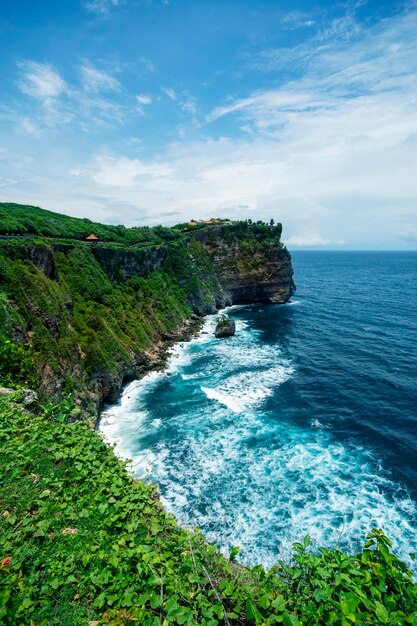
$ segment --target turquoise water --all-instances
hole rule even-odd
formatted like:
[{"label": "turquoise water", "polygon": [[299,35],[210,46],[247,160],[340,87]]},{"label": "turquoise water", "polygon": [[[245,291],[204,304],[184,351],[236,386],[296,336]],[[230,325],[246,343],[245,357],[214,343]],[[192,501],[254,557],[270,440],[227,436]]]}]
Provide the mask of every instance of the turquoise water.
[{"label": "turquoise water", "polygon": [[290,304],[279,306],[254,305],[226,310],[237,323],[236,336],[218,341],[213,336],[215,315],[207,318],[201,336],[174,349],[165,372],[152,374],[127,386],[119,404],[106,409],[99,427],[121,456],[132,459],[135,475],[157,481],[164,504],[184,525],[199,526],[209,539],[226,551],[239,544],[241,562],[271,565],[278,556],[288,556],[290,544],[309,532],[316,544],[358,549],[372,526],[382,527],[391,538],[397,550],[404,558],[417,548],[417,359],[417,253],[364,253],[300,252],[293,254],[297,292]]}]

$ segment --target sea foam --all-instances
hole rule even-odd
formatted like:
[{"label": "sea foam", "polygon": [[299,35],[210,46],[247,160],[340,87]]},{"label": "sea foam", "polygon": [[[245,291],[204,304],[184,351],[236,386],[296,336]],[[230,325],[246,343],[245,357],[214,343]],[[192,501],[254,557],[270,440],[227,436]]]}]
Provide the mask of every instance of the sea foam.
[{"label": "sea foam", "polygon": [[236,336],[223,340],[213,338],[215,316],[208,316],[199,337],[173,348],[165,372],[153,373],[128,387],[118,405],[104,412],[100,428],[116,446],[117,453],[134,459],[136,476],[149,476],[159,484],[163,504],[185,525],[200,526],[207,537],[226,552],[236,545],[241,547],[240,558],[244,563],[271,566],[278,556],[288,556],[291,544],[309,533],[316,545],[334,546],[338,544],[353,551],[357,550],[372,527],[382,527],[391,538],[399,554],[405,558],[415,542],[414,521],[417,515],[416,506],[404,486],[394,481],[375,452],[352,440],[339,441],[332,432],[331,423],[308,414],[308,395],[302,406],[307,419],[301,419],[283,403],[297,379],[297,367],[279,342],[264,342],[260,328],[247,322],[251,309],[235,309],[229,312],[238,322]]}]

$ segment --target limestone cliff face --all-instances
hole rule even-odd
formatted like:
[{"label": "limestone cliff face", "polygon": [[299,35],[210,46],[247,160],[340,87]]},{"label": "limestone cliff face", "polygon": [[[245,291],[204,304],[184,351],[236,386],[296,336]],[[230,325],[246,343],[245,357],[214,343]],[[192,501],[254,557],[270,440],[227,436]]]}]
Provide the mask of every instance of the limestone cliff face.
[{"label": "limestone cliff face", "polygon": [[25,260],[33,263],[43,274],[49,278],[53,278],[55,273],[55,268],[53,252],[52,248],[49,246],[33,245],[29,245],[24,247],[25,253]]},{"label": "limestone cliff face", "polygon": [[150,246],[144,249],[126,248],[124,249],[98,245],[93,245],[92,251],[95,257],[104,269],[111,280],[118,280],[124,281],[135,276],[146,276],[152,272],[162,268],[168,252],[164,246]]},{"label": "limestone cliff face", "polygon": [[38,372],[44,394],[55,399],[73,388],[78,402],[86,414],[93,415],[98,412],[103,403],[116,401],[124,382],[138,377],[148,370],[161,365],[167,344],[187,338],[191,330],[198,327],[198,319],[231,304],[266,303],[283,303],[289,300],[295,289],[290,255],[280,242],[280,225],[270,228],[264,224],[251,225],[240,221],[231,224],[199,228],[183,234],[173,230],[165,240],[137,245],[103,242],[97,244],[41,237],[36,241],[4,241],[0,249],[0,277],[5,283],[8,299],[3,315],[8,335],[18,341],[27,341],[33,345],[36,355]]},{"label": "limestone cliff face", "polygon": [[239,304],[247,304],[256,302],[271,303],[286,303],[295,292],[295,288],[291,258],[288,250],[277,241],[253,241],[248,244],[247,240],[236,238],[227,240],[224,235],[225,229],[220,227],[208,232],[202,231],[195,235],[207,251],[213,263],[221,288],[219,295],[220,305]]}]

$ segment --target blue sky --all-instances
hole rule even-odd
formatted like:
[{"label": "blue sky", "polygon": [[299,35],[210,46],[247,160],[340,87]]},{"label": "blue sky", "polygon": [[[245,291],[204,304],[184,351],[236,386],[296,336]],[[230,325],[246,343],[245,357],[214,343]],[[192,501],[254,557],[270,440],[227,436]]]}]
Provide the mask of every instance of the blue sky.
[{"label": "blue sky", "polygon": [[373,1],[347,2],[256,0],[223,1],[175,0],[77,0],[53,1],[5,0],[0,7],[0,200],[35,204],[51,210],[110,223],[138,224],[173,224],[185,219],[222,216],[282,221],[288,247],[407,249],[417,249],[417,2]]}]

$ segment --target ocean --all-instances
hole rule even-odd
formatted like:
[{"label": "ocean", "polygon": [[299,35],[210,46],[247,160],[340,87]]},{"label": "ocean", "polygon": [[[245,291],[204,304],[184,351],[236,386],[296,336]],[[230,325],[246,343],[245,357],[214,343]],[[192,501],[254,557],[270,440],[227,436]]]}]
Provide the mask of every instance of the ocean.
[{"label": "ocean", "polygon": [[226,553],[234,546],[240,546],[239,560],[246,564],[271,566],[277,558],[289,557],[292,543],[309,533],[315,546],[340,547],[357,552],[373,527],[382,528],[391,539],[397,554],[409,563],[409,554],[417,549],[417,252],[300,252],[292,253],[297,292],[287,305],[232,306],[226,311],[236,322],[236,336],[220,340],[214,338],[215,315],[206,318],[202,333],[192,341],[174,347],[165,372],[154,372],[125,388],[119,404],[105,408],[99,427],[121,457],[130,458],[135,476],[157,483],[164,505],[185,527],[199,527],[206,537]]}]

